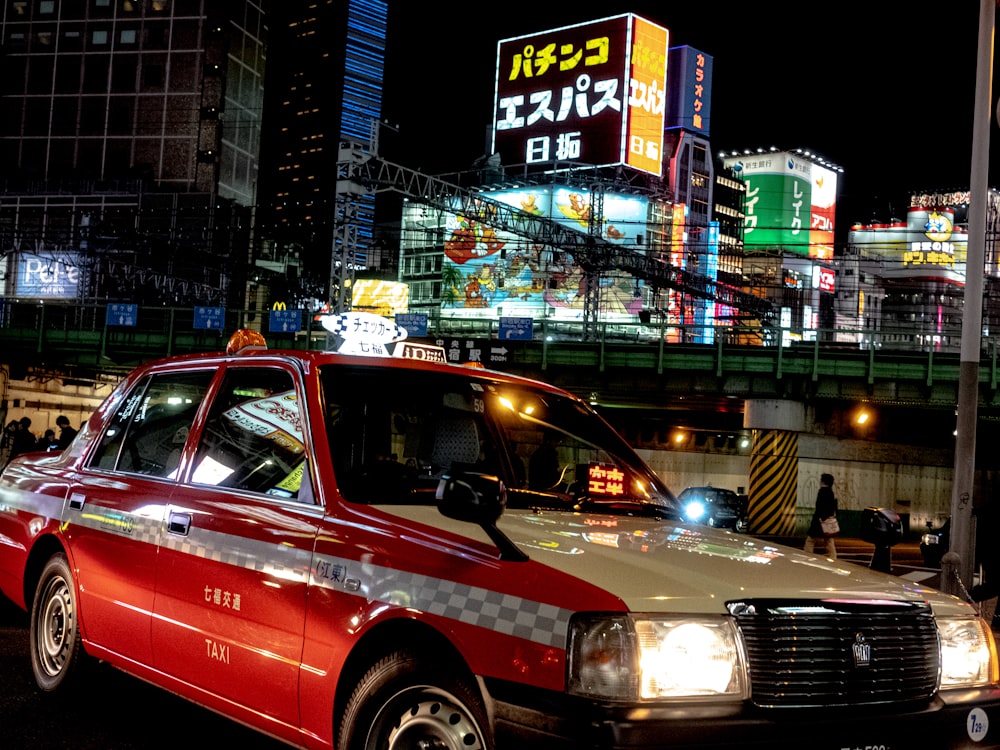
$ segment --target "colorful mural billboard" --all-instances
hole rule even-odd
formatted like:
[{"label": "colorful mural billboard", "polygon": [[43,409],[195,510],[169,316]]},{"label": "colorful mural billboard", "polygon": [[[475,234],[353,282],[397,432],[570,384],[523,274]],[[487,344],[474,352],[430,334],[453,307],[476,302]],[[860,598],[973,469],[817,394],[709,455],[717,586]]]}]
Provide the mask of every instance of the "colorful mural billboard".
[{"label": "colorful mural billboard", "polygon": [[[445,215],[444,262],[442,272],[442,317],[480,317],[515,316],[582,320],[585,298],[584,273],[570,252],[525,239],[463,214],[457,202],[456,211]],[[491,192],[490,199],[562,224],[583,234],[588,233],[591,222],[591,199],[588,190],[561,186],[540,186]],[[604,194],[601,237],[606,241],[634,248],[641,245],[646,231],[648,204],[647,198],[628,195]],[[641,307],[640,284],[626,273],[613,278],[603,277],[597,298],[598,313],[606,319],[620,318],[631,320]]]},{"label": "colorful mural billboard", "polygon": [[669,31],[633,14],[626,14],[503,40],[498,43],[492,150],[508,165],[571,162],[597,166],[624,164],[659,176],[662,172],[662,160]]}]

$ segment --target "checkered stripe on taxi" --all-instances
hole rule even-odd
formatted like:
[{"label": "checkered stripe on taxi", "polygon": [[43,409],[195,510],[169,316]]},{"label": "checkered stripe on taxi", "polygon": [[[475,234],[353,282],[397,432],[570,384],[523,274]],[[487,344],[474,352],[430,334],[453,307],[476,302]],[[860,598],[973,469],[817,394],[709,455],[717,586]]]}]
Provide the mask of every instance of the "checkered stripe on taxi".
[{"label": "checkered stripe on taxi", "polygon": [[343,559],[319,558],[313,568],[313,585],[320,585],[355,594],[348,582],[358,580],[357,595],[396,606],[403,606],[556,648],[565,649],[569,620],[573,612],[550,604],[449,580],[406,571],[361,563],[361,576],[356,574],[359,563]]}]

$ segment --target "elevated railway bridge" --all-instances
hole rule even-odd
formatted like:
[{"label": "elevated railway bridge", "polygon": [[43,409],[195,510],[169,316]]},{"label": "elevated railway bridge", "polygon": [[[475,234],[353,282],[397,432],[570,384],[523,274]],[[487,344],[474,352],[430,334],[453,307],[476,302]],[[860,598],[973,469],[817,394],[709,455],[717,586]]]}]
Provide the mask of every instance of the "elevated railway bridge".
[{"label": "elevated railway bridge", "polygon": [[[496,321],[430,320],[425,340],[442,344],[450,359],[553,382],[595,404],[635,447],[647,450],[652,465],[673,488],[710,481],[722,486],[745,487],[751,499],[753,533],[785,535],[803,532],[820,471],[837,473],[847,534],[863,508],[875,502],[913,513],[916,530],[926,522],[941,523],[948,512],[960,363],[958,352],[858,346],[833,342],[839,332],[816,331],[816,340],[777,347],[766,342],[782,341],[782,330],[718,328],[714,344],[683,344],[683,331],[649,324],[599,324],[590,339],[582,340],[580,325],[537,320],[531,340],[504,340]],[[0,413],[4,421],[28,414],[39,432],[62,412],[75,421],[87,417],[121,377],[142,360],[199,351],[223,350],[232,330],[248,326],[264,332],[271,348],[324,349],[327,335],[306,311],[284,311],[277,329],[272,311],[216,309],[214,318],[195,308],[143,307],[22,302],[6,299],[0,305]],[[977,458],[982,496],[991,493],[992,478],[1000,468],[1000,370],[996,342],[984,341],[980,366]],[[862,426],[855,417],[862,409],[872,418]]]},{"label": "elevated railway bridge", "polygon": [[[959,354],[931,349],[879,348],[832,342],[838,332],[816,331],[816,340],[778,347],[766,343],[783,340],[779,330],[718,328],[714,344],[670,343],[670,338],[684,339],[683,331],[654,324],[598,324],[596,337],[583,342],[579,325],[549,320],[536,322],[532,340],[501,340],[496,320],[430,320],[426,339],[443,344],[450,359],[550,381],[609,409],[632,411],[649,420],[664,410],[704,415],[706,429],[714,429],[726,414],[742,414],[746,400],[791,400],[812,407],[824,423],[841,413],[841,427],[831,423],[823,428],[839,434],[846,425],[845,415],[863,406],[888,411],[900,424],[900,435],[882,433],[881,437],[895,443],[902,437],[923,443],[922,435],[941,423],[953,430],[958,384]],[[324,348],[327,336],[307,311],[289,311],[297,324],[270,331],[271,311],[223,310],[222,317],[208,318],[210,328],[198,328],[198,308],[124,306],[135,319],[123,319],[118,306],[6,301],[0,307],[0,363],[7,366],[9,380],[66,378],[76,382],[109,382],[146,359],[223,348],[230,333],[238,327],[254,327],[265,333],[272,348]],[[980,373],[980,421],[985,424],[1000,419],[1000,367],[996,341],[984,341]],[[877,334],[865,333],[862,338],[877,341]],[[877,429],[889,429],[883,420]]]}]

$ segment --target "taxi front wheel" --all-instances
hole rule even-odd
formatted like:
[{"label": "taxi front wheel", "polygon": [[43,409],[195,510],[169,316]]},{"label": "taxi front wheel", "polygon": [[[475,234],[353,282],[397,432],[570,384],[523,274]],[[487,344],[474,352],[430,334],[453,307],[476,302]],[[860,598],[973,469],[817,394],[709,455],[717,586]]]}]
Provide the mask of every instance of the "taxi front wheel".
[{"label": "taxi front wheel", "polygon": [[33,673],[37,684],[43,691],[53,691],[62,686],[73,673],[81,658],[82,650],[75,588],[70,567],[64,554],[56,554],[46,563],[39,580],[32,606],[29,637]]},{"label": "taxi front wheel", "polygon": [[346,750],[408,750],[416,748],[440,748],[444,750],[493,750],[493,743],[488,731],[486,716],[478,696],[465,681],[445,672],[440,665],[433,665],[408,650],[400,650],[383,658],[363,676],[348,702],[341,725],[337,747]]}]

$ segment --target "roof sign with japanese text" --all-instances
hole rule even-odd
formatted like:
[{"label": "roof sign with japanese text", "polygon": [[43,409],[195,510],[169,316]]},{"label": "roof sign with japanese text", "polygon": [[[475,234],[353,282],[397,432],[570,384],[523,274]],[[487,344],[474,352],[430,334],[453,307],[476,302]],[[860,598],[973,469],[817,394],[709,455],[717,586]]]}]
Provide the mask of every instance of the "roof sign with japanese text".
[{"label": "roof sign with japanese text", "polygon": [[768,251],[778,249],[816,259],[832,259],[838,173],[796,153],[774,151],[724,158],[724,166],[732,168],[747,185],[744,227],[744,246],[748,253]]},{"label": "roof sign with japanese text", "polygon": [[855,247],[866,257],[883,259],[885,278],[938,280],[962,286],[965,281],[969,230],[954,226],[954,211],[949,208],[910,207],[905,222],[852,227],[848,237],[849,246]]},{"label": "roof sign with japanese text", "polygon": [[336,315],[319,315],[321,324],[331,335],[334,340],[332,347],[339,353],[367,356],[392,357],[442,363],[447,362],[443,348],[438,345],[406,341],[408,334],[407,329],[399,323],[371,313],[353,311]]},{"label": "roof sign with japanese text", "polygon": [[391,356],[391,352],[385,346],[407,339],[407,329],[386,318],[369,313],[353,311],[336,315],[320,315],[321,326],[337,339],[336,349],[339,353],[369,356]]},{"label": "roof sign with japanese text", "polygon": [[711,113],[711,93],[713,62],[713,57],[689,46],[683,46],[670,49],[670,96],[668,100],[667,128],[682,128],[699,134],[706,138],[710,137]]},{"label": "roof sign with japanese text", "polygon": [[534,165],[564,162],[599,166],[623,164],[651,174],[661,175],[669,30],[632,14],[626,14],[499,41],[498,48],[492,147],[506,165]]}]

